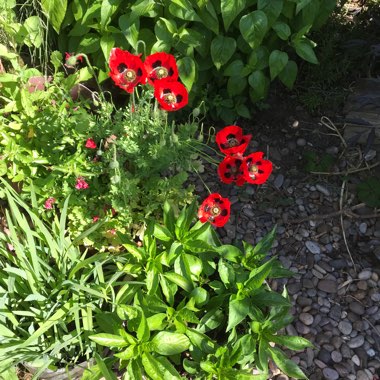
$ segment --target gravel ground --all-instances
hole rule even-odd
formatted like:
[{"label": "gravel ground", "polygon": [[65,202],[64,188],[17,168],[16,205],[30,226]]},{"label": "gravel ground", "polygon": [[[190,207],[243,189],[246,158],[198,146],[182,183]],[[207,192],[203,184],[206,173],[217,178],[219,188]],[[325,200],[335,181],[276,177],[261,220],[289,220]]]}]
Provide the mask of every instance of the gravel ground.
[{"label": "gravel ground", "polygon": [[[330,380],[379,380],[380,372],[380,220],[375,210],[367,207],[358,200],[354,188],[364,171],[350,176],[346,183],[344,176],[307,174],[303,166],[303,152],[311,150],[322,156],[326,151],[334,156],[333,172],[348,170],[357,156],[355,151],[342,151],[339,138],[325,135],[331,131],[318,121],[287,118],[275,127],[257,122],[257,126],[243,126],[245,133],[253,133],[253,140],[246,153],[261,150],[274,162],[274,170],[268,182],[260,187],[246,185],[241,188],[222,184],[218,180],[215,166],[207,166],[201,177],[212,191],[229,197],[232,203],[232,211],[229,223],[217,230],[226,244],[244,240],[255,245],[277,223],[277,239],[272,250],[272,255],[277,255],[284,266],[294,272],[294,278],[271,281],[271,287],[280,291],[285,284],[293,303],[292,312],[295,318],[293,323],[286,328],[286,333],[306,337],[316,346],[301,352],[288,352],[289,356],[298,363],[311,380],[323,379]],[[203,184],[198,179],[196,189],[201,198],[207,194]],[[272,379],[285,380],[289,378],[273,368]],[[367,164],[372,165],[378,161],[375,155]],[[362,165],[358,160],[354,167]]]}]

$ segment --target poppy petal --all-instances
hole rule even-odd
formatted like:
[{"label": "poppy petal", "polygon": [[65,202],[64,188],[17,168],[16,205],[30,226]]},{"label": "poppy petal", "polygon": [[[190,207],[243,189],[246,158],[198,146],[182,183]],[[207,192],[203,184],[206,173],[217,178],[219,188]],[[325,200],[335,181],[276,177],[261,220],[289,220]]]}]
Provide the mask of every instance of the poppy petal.
[{"label": "poppy petal", "polygon": [[216,134],[216,142],[218,145],[221,152],[227,155],[231,155],[241,153],[239,154],[243,154],[248,146],[251,139],[253,135],[243,135],[243,131],[241,127],[234,125],[225,127]]},{"label": "poppy petal", "polygon": [[178,81],[178,70],[177,66],[176,61],[173,55],[163,52],[159,52],[152,54],[145,59],[144,64],[147,74],[147,80],[152,86],[156,80],[165,79],[169,81]]},{"label": "poppy petal", "polygon": [[176,111],[181,108],[188,104],[188,93],[186,87],[182,83],[169,81],[164,79],[154,81],[154,95],[161,107],[163,109],[167,111]]},{"label": "poppy petal", "polygon": [[213,225],[217,227],[221,227],[225,225],[229,219],[230,215],[230,209],[231,205],[229,199],[223,197],[217,193],[213,193],[208,196],[203,202],[200,207],[198,211],[198,217],[202,223],[209,221]]}]

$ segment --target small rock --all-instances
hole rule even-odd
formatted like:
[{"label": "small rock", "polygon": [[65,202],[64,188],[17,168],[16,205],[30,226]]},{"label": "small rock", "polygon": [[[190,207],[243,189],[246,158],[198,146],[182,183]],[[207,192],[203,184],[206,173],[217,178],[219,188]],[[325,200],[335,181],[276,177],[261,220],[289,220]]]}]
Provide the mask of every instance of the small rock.
[{"label": "small rock", "polygon": [[283,185],[284,181],[284,176],[282,174],[278,174],[275,179],[273,184],[276,188],[280,188]]},{"label": "small rock", "polygon": [[365,340],[364,337],[365,336],[359,335],[353,338],[347,343],[349,347],[353,349],[356,348],[361,347],[364,343]]},{"label": "small rock", "polygon": [[352,359],[352,361],[356,366],[360,366],[361,363],[359,357],[357,355],[353,355],[351,361]]},{"label": "small rock", "polygon": [[342,378],[346,379],[349,374],[349,371],[347,367],[347,364],[339,363],[338,363],[334,365],[334,367],[338,372],[341,377]]},{"label": "small rock", "polygon": [[316,187],[317,190],[326,196],[329,196],[330,194],[329,190],[325,187],[319,184],[317,184]]},{"label": "small rock", "polygon": [[306,140],[302,138],[298,138],[296,142],[297,145],[300,146],[305,146],[306,144]]},{"label": "small rock", "polygon": [[365,270],[361,271],[358,275],[358,278],[361,280],[369,280],[371,278],[372,274],[373,273],[369,270]]},{"label": "small rock", "polygon": [[323,375],[324,375],[326,380],[337,380],[339,379],[339,375],[337,371],[331,368],[327,368],[329,367],[323,369]]},{"label": "small rock", "polygon": [[363,315],[365,311],[365,309],[362,305],[362,304],[356,301],[354,301],[349,304],[349,309],[353,312],[358,315]]},{"label": "small rock", "polygon": [[290,295],[293,295],[299,292],[301,288],[301,284],[298,282],[297,282],[287,285],[287,289]]},{"label": "small rock", "polygon": [[342,354],[338,351],[332,351],[331,356],[332,360],[336,363],[340,363],[342,360]]},{"label": "small rock", "polygon": [[321,252],[321,250],[318,244],[314,242],[310,241],[306,241],[305,245],[310,252],[314,254],[320,254]]},{"label": "small rock", "polygon": [[340,321],[338,325],[338,329],[340,330],[343,335],[347,335],[351,334],[352,330],[352,325],[349,321],[343,320],[345,321]]},{"label": "small rock", "polygon": [[336,281],[325,279],[320,281],[319,281],[317,286],[319,290],[323,291],[327,293],[336,293],[337,291],[337,285]]},{"label": "small rock", "polygon": [[307,313],[302,313],[299,315],[299,319],[307,326],[312,325],[314,320],[314,318],[311,314]]},{"label": "small rock", "polygon": [[359,370],[356,375],[356,379],[359,380],[371,380],[371,379],[367,374],[365,371],[361,370]]},{"label": "small rock", "polygon": [[366,233],[367,229],[367,224],[363,222],[363,224],[362,222],[359,226],[359,229],[360,233],[364,235]]}]

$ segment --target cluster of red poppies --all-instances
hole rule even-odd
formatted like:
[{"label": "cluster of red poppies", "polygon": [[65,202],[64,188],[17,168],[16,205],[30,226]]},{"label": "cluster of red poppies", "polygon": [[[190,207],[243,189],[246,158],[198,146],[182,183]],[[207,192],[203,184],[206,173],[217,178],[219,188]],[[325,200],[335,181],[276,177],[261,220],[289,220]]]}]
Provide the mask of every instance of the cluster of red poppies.
[{"label": "cluster of red poppies", "polygon": [[[243,129],[237,126],[233,125],[224,128],[216,134],[216,141],[221,152],[227,156],[222,161],[218,167],[218,173],[221,181],[228,184],[235,183],[240,187],[245,183],[255,184],[259,185],[265,183],[272,171],[272,162],[268,160],[263,159],[264,152],[256,152],[244,157],[243,155],[253,135],[243,135]],[[230,201],[217,193],[213,193],[206,198],[198,210],[198,217],[202,223],[208,221],[217,227],[223,227],[227,222],[230,215]]]},{"label": "cluster of red poppies", "polygon": [[117,86],[130,93],[132,93],[135,87],[139,84],[144,84],[148,83],[154,87],[154,95],[163,110],[170,111],[175,111],[185,106],[188,102],[188,93],[185,86],[178,81],[178,70],[175,58],[170,54],[164,52],[160,52],[149,55],[143,63],[139,55],[134,55],[119,48],[113,48],[110,54],[110,58],[109,62],[110,70],[109,74]]}]

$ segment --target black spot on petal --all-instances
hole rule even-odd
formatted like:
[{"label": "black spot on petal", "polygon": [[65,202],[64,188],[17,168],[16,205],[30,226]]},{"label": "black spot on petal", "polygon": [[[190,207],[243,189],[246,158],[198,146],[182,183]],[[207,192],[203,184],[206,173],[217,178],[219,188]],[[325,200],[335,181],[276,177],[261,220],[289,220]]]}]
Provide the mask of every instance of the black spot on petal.
[{"label": "black spot on petal", "polygon": [[139,68],[137,71],[137,76],[139,77],[143,75],[141,74],[143,74],[141,69]]},{"label": "black spot on petal", "polygon": [[122,63],[118,65],[117,70],[120,74],[121,73],[125,70],[129,68],[128,67],[125,63]]},{"label": "black spot on petal", "polygon": [[259,169],[258,172],[259,174],[263,174],[265,172],[263,170]]},{"label": "black spot on petal", "polygon": [[223,216],[227,216],[228,215],[228,211],[225,209],[223,210],[222,211],[220,215]]},{"label": "black spot on petal", "polygon": [[242,160],[238,159],[235,159],[235,164],[238,169],[240,167],[242,163]]},{"label": "black spot on petal", "polygon": [[231,177],[231,173],[226,173],[223,175],[227,178],[230,178]]},{"label": "black spot on petal", "polygon": [[181,95],[177,95],[176,97],[177,103],[178,103],[182,102],[183,98],[183,96]]},{"label": "black spot on petal", "polygon": [[158,61],[153,62],[152,67],[155,68],[162,66],[162,64],[161,60],[156,60]]},{"label": "black spot on petal", "polygon": [[174,75],[174,71],[171,67],[168,72],[168,76],[173,76]]},{"label": "black spot on petal", "polygon": [[246,164],[251,164],[252,162],[252,158],[248,158],[246,162],[248,163]]},{"label": "black spot on petal", "polygon": [[234,134],[229,134],[229,136],[228,134],[226,138],[228,139],[232,139],[236,138],[236,135]]},{"label": "black spot on petal", "polygon": [[172,92],[170,89],[163,89],[162,93],[163,91],[163,94],[168,94]]},{"label": "black spot on petal", "polygon": [[256,164],[257,165],[259,166],[263,164],[262,163],[261,161],[257,161]]},{"label": "black spot on petal", "polygon": [[227,164],[226,167],[227,169],[231,169],[231,165],[229,164]]}]

